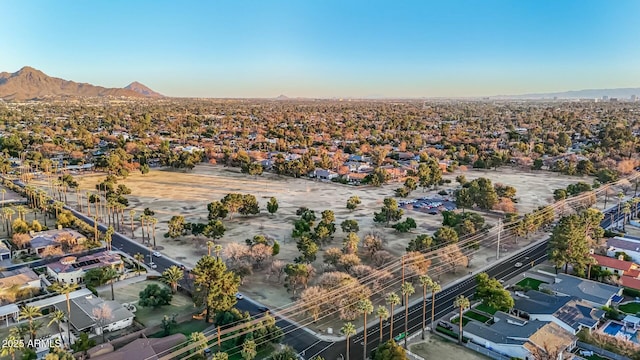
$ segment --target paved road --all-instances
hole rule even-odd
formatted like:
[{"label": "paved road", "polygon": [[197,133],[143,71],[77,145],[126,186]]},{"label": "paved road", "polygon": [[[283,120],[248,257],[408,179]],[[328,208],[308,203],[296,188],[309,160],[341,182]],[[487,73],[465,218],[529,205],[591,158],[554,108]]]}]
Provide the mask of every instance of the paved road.
[{"label": "paved road", "polygon": [[[328,342],[320,340],[313,334],[284,319],[278,318],[277,324],[282,328],[286,335],[284,342],[303,354],[304,359],[308,359],[316,355],[322,355],[326,360],[339,359],[346,353],[346,341]],[[547,241],[521,252],[510,258],[505,259],[486,270],[490,276],[505,281],[517,276],[531,268],[532,260],[537,264],[547,259]],[[448,286],[436,295],[436,319],[440,318],[453,310],[453,302],[456,296],[460,295],[471,296],[475,291],[476,284],[473,276],[467,276],[461,281]],[[112,246],[124,252],[132,255],[139,252],[145,255],[148,260],[151,256],[151,249],[117,233],[112,236]],[[409,333],[415,332],[421,328],[422,314],[422,302],[409,307]],[[363,355],[363,331],[351,338],[350,354],[355,360]],[[368,344],[368,353],[379,344],[379,324],[367,328]],[[262,312],[258,309],[260,305],[249,299],[238,301],[237,307],[241,310],[247,311],[252,315],[258,315]],[[601,224],[604,228],[610,227],[611,223],[621,219],[624,214],[617,214],[617,208],[605,211],[605,218]],[[153,261],[157,266],[156,270],[160,272],[171,266],[180,264],[166,257],[153,257]],[[404,310],[393,316],[394,326],[393,337],[404,332]],[[78,217],[92,225],[94,220],[68,207]],[[389,339],[389,320],[383,326],[383,341]],[[426,302],[427,310],[427,320],[430,320],[431,300]],[[525,264],[521,267],[515,268],[516,261]],[[99,225],[100,231],[107,231],[105,226]],[[182,283],[183,287],[190,289],[189,283]],[[370,323],[375,323],[374,316]]]}]

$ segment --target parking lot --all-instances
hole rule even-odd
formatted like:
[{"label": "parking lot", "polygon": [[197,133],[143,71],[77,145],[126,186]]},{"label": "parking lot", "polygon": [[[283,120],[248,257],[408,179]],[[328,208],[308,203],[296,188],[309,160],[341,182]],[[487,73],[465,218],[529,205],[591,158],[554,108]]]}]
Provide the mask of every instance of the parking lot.
[{"label": "parking lot", "polygon": [[423,197],[418,199],[403,201],[399,201],[399,207],[404,209],[418,211],[432,215],[436,215],[443,211],[451,211],[457,208],[454,200],[446,197],[438,199],[436,198],[427,198]]}]

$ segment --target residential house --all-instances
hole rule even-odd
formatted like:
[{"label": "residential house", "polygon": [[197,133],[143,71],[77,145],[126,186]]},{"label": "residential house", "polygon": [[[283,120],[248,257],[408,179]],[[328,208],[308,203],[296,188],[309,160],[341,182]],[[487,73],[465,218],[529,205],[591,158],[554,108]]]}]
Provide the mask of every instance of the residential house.
[{"label": "residential house", "polygon": [[345,179],[351,184],[357,184],[361,183],[368,174],[364,173],[354,173],[352,172],[345,175]]},{"label": "residential house", "polygon": [[348,161],[343,164],[352,172],[367,172],[372,170],[372,168],[368,162]]},{"label": "residential house", "polygon": [[86,237],[75,230],[67,228],[60,229],[55,229],[38,232],[31,232],[29,235],[31,238],[28,246],[26,250],[28,254],[35,254],[40,255],[46,248],[50,246],[58,248],[61,248],[64,242],[71,246],[84,243],[86,241]]},{"label": "residential house", "polygon": [[0,241],[0,261],[5,260],[10,260],[11,258],[11,251],[10,249],[4,241]]},{"label": "residential house", "polygon": [[607,256],[614,257],[616,252],[624,252],[631,258],[633,262],[640,263],[640,242],[636,240],[619,237],[615,237],[607,240],[608,249],[607,250]]},{"label": "residential house", "polygon": [[[78,297],[71,299],[69,305],[72,313],[71,322],[74,329],[78,332],[93,332],[100,336],[105,330],[110,332],[123,329],[132,325],[135,316],[132,312],[116,301],[106,301],[93,295],[87,295],[82,297]],[[53,305],[57,309],[67,314],[67,305],[66,301],[61,301]],[[105,313],[111,315],[106,319],[99,319],[96,315],[97,310],[106,309]]]},{"label": "residential house", "polygon": [[179,345],[185,343],[187,339],[184,334],[179,333],[160,338],[139,338],[119,349],[115,351],[113,347],[110,343],[98,345],[87,352],[91,360],[118,360],[141,359],[155,360],[159,358],[157,354],[164,354],[175,348]]},{"label": "residential house", "polygon": [[331,170],[321,169],[316,169],[307,175],[311,178],[316,178],[322,180],[331,180],[338,177],[339,175],[335,172]]},{"label": "residential house", "polygon": [[537,352],[544,351],[554,352],[558,349],[559,355],[553,357],[560,360],[564,358],[564,352],[569,351],[575,347],[576,338],[572,334],[553,322],[547,322],[536,320],[526,320],[498,311],[494,316],[494,323],[489,325],[474,321],[469,322],[464,328],[464,336],[469,338],[473,342],[493,351],[512,358],[529,359],[534,359]]},{"label": "residential house", "polygon": [[631,261],[625,261],[623,255],[621,255],[616,258],[601,255],[593,254],[591,255],[596,261],[598,266],[600,266],[603,270],[607,270],[616,275],[623,276],[630,276],[636,278],[640,276],[640,265],[637,264]]},{"label": "residential house", "polygon": [[541,284],[539,289],[552,291],[555,295],[573,297],[584,300],[589,305],[596,307],[610,306],[612,302],[617,302],[621,300],[622,288],[589,280],[566,274],[557,274],[553,284]]},{"label": "residential house", "polygon": [[68,256],[63,258],[56,262],[52,263],[46,265],[48,274],[56,281],[64,283],[74,283],[78,284],[83,283],[86,271],[96,268],[113,267],[120,270],[123,265],[122,258],[118,255],[106,251],[77,258],[73,256]]},{"label": "residential house", "polygon": [[9,271],[0,271],[0,294],[11,289],[30,289],[37,290],[41,288],[41,278],[31,269],[27,267]]},{"label": "residential house", "polygon": [[532,320],[536,320],[555,323],[564,329],[575,335],[579,331],[584,328],[591,330],[596,330],[598,323],[605,317],[605,312],[592,306],[578,298],[567,296],[559,296],[551,295],[538,291],[532,290],[522,294],[518,293],[514,298],[515,302],[514,311],[518,316]]}]

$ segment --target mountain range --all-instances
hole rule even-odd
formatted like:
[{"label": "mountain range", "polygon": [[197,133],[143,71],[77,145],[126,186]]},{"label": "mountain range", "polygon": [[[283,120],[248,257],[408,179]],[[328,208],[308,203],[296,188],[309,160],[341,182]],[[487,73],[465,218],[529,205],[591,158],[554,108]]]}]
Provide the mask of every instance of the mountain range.
[{"label": "mountain range", "polygon": [[107,88],[86,83],[80,83],[49,76],[41,71],[28,66],[25,66],[18,71],[13,73],[4,72],[0,73],[0,99],[16,101],[35,100],[54,98],[79,97],[117,97],[156,98],[163,96],[155,92],[144,85],[137,82],[132,83],[123,88]]},{"label": "mountain range", "polygon": [[623,100],[630,99],[632,95],[640,96],[640,88],[615,88],[611,89],[595,89],[575,90],[562,92],[546,93],[540,93],[516,95],[505,95],[493,96],[490,98],[507,99],[551,99],[555,98],[560,99],[601,99],[602,97],[617,98]]}]

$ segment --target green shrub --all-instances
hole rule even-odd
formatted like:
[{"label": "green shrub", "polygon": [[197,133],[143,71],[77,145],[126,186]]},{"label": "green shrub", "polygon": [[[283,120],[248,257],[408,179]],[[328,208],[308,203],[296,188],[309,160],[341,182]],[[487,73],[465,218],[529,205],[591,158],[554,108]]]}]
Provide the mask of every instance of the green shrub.
[{"label": "green shrub", "polygon": [[623,294],[632,297],[640,297],[640,290],[633,289],[629,288],[624,288],[623,290]]}]

